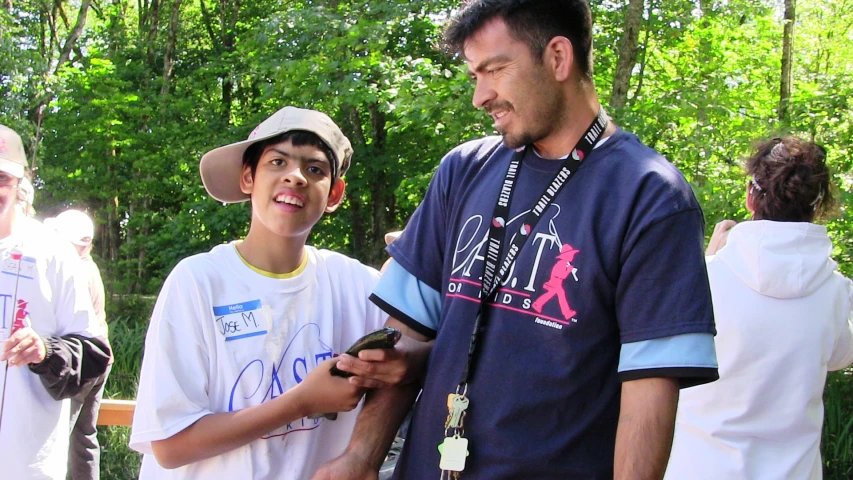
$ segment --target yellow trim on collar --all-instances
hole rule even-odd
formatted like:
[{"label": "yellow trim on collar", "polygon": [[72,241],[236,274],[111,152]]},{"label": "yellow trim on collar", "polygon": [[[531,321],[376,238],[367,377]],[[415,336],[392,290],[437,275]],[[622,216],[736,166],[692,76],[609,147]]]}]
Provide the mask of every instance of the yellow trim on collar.
[{"label": "yellow trim on collar", "polygon": [[256,267],[248,262],[242,255],[237,248],[237,243],[234,247],[237,254],[241,261],[249,268],[255,272],[269,278],[278,279],[288,279],[296,277],[304,271],[308,263],[308,256],[306,251],[303,258],[297,269],[291,272],[279,274],[266,271]]}]

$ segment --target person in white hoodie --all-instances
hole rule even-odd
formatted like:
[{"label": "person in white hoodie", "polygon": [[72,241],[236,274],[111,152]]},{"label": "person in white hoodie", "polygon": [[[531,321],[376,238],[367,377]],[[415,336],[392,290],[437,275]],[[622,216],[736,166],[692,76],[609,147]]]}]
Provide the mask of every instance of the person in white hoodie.
[{"label": "person in white hoodie", "polygon": [[726,219],[717,225],[708,248],[707,264],[717,328],[716,345],[720,380],[680,392],[675,433],[666,479],[822,479],[822,466],[819,448],[824,411],[822,397],[828,370],[839,370],[853,363],[853,321],[851,317],[853,283],[836,271],[838,265],[829,257],[833,247],[825,227],[812,222],[833,205],[824,148],[792,136],[765,141],[747,161],[747,206],[753,219],[738,224]]}]

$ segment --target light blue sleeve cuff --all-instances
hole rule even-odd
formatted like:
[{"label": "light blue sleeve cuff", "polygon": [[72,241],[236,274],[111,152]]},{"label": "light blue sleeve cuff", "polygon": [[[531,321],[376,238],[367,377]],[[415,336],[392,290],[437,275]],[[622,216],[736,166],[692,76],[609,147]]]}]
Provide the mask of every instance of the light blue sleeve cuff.
[{"label": "light blue sleeve cuff", "polygon": [[623,344],[621,348],[618,370],[622,382],[652,377],[677,378],[682,388],[708,383],[719,378],[713,335],[709,333],[690,333]]},{"label": "light blue sleeve cuff", "polygon": [[[427,329],[433,337],[438,328],[441,306],[441,297],[440,293],[419,280],[398,263],[392,259],[384,271],[371,296],[371,300],[392,316],[405,323],[414,329],[424,333],[423,328]],[[416,321],[417,325],[411,323]]]},{"label": "light blue sleeve cuff", "polygon": [[718,368],[713,335],[709,333],[691,333],[623,344],[621,348],[618,371],[623,372],[640,369],[685,367]]}]

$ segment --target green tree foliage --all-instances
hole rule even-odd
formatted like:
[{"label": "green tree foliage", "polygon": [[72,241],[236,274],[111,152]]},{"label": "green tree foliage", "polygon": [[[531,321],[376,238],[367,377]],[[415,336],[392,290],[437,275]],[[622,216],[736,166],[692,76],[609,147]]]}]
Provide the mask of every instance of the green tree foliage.
[{"label": "green tree foliage", "polygon": [[[492,132],[489,118],[470,106],[471,89],[460,60],[437,50],[441,27],[457,2],[446,0],[403,2],[334,1],[276,2],[152,0],[148,2],[113,1],[95,4],[68,63],[56,64],[62,44],[73,27],[76,5],[60,2],[52,7],[22,1],[0,15],[2,118],[32,140],[31,153],[39,136],[36,208],[45,216],[72,205],[92,210],[99,226],[96,252],[104,261],[115,292],[155,293],[171,266],[184,257],[245,234],[250,214],[247,205],[222,205],[206,197],[198,178],[197,161],[205,150],[246,137],[253,127],[277,108],[290,103],[330,113],[352,140],[356,151],[344,207],[316,226],[312,243],[350,253],[373,265],[382,262],[383,232],[402,227],[422,196],[441,155],[462,141]],[[678,164],[694,187],[705,209],[709,231],[720,218],[745,219],[742,161],[755,139],[787,133],[814,138],[828,146],[843,200],[850,200],[851,76],[851,1],[811,0],[798,4],[791,108],[783,122],[778,117],[783,20],[779,2],[747,0],[724,2],[684,0],[646,0],[625,105],[612,113],[616,121]],[[625,2],[593,1],[596,54],[595,79],[598,90],[607,96],[615,75],[626,9]],[[828,224],[837,245],[835,254],[845,272],[852,272],[850,213],[844,206]],[[46,105],[42,126],[37,125],[39,105]]]},{"label": "green tree foliage", "polygon": [[[181,258],[246,235],[250,212],[248,204],[223,205],[207,197],[198,176],[198,158],[209,149],[245,138],[258,122],[286,104],[320,109],[334,118],[353,142],[355,154],[343,207],[317,224],[311,243],[348,253],[376,266],[383,260],[384,232],[402,227],[418,204],[440,159],[453,145],[493,132],[489,117],[471,107],[472,88],[460,59],[437,50],[442,25],[458,4],[455,0],[368,1],[364,0],[252,0],[172,0],[6,1],[0,7],[0,121],[22,133],[36,167],[36,207],[41,218],[71,206],[88,209],[97,220],[96,251],[110,294],[156,294],[169,271]],[[667,156],[683,171],[704,207],[709,232],[721,218],[747,219],[742,162],[755,140],[790,133],[817,140],[827,147],[842,207],[826,224],[837,246],[833,254],[845,274],[853,275],[853,175],[853,49],[853,0],[798,0],[794,27],[791,100],[783,116],[779,113],[785,3],[778,0],[644,0],[635,54],[618,63],[628,1],[594,0],[595,82],[605,104],[618,74],[628,74],[627,94],[610,113],[618,123]],[[849,408],[836,406],[839,429],[825,431],[827,441],[851,434],[842,421]]]}]

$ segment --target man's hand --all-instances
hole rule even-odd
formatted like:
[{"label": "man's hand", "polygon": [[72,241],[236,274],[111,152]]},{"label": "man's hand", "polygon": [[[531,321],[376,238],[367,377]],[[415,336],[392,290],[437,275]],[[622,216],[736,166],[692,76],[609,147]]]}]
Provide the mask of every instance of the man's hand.
[{"label": "man's hand", "polygon": [[351,411],[356,407],[364,394],[364,389],[344,379],[330,374],[330,369],[336,363],[338,359],[330,359],[325,361],[312,370],[304,380],[296,387],[299,393],[300,410],[306,415]]},{"label": "man's hand", "polygon": [[358,358],[344,354],[338,357],[338,369],[356,375],[348,380],[351,384],[366,388],[381,388],[412,383],[420,378],[431,348],[431,342],[423,342],[404,335],[393,349],[372,349],[359,352]]},{"label": "man's hand", "polygon": [[312,480],[377,480],[378,476],[378,472],[370,466],[366,460],[350,452],[345,452],[344,454],[322,465],[312,478]]},{"label": "man's hand", "polygon": [[726,243],[728,234],[731,228],[735,227],[736,221],[725,219],[716,224],[707,248],[706,251],[706,256],[715,255]]},{"label": "man's hand", "polygon": [[4,343],[3,351],[0,355],[0,360],[7,360],[10,366],[18,366],[41,363],[46,358],[46,347],[41,337],[30,327],[25,327],[18,330],[9,337]]}]

